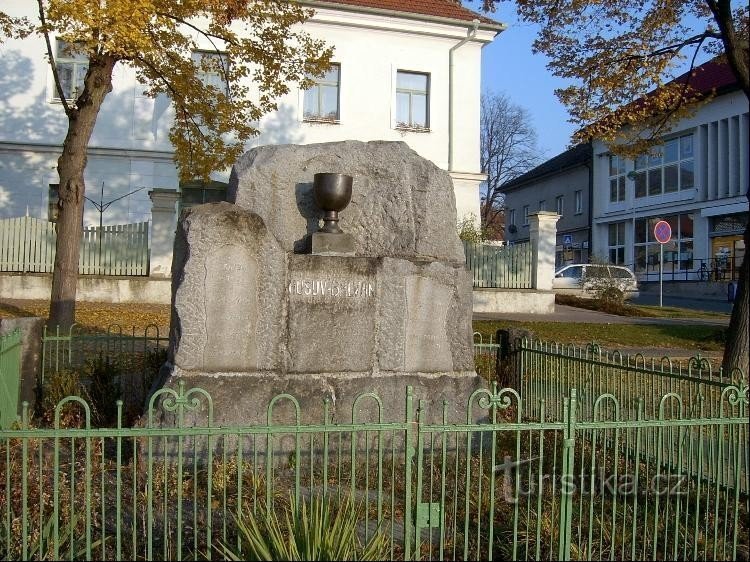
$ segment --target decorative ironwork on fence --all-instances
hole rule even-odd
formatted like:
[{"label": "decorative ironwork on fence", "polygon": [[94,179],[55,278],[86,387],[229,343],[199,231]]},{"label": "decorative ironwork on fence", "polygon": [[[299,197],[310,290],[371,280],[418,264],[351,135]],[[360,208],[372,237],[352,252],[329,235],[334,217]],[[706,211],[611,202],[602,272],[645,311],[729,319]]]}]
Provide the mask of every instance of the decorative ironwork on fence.
[{"label": "decorative ironwork on fence", "polygon": [[[596,346],[579,347],[524,341],[515,343],[519,388],[481,389],[465,399],[465,416],[449,419],[450,404],[415,400],[407,387],[402,419],[384,420],[382,400],[365,391],[345,415],[332,416],[330,398],[322,396],[319,413],[301,412],[299,401],[284,393],[267,404],[265,426],[217,427],[210,395],[198,388],[161,389],[151,397],[145,415],[132,428],[124,423],[126,404],[117,401],[111,427],[93,427],[96,406],[77,396],[63,398],[53,410],[51,427],[33,427],[26,408],[17,428],[0,434],[0,557],[7,559],[75,558],[126,559],[204,559],[247,556],[248,545],[236,523],[254,514],[261,520],[281,519],[293,500],[320,498],[337,506],[351,502],[360,541],[379,535],[387,542],[389,559],[734,559],[748,547],[748,384],[738,371],[731,382],[700,358],[681,363],[605,352]],[[166,344],[153,327],[140,335],[111,328],[107,334],[44,334],[44,364],[47,375],[104,356],[125,365]],[[477,333],[474,350],[487,378],[494,377],[499,345]]]},{"label": "decorative ironwork on fence", "polygon": [[[81,241],[79,263],[79,274],[105,275],[144,276],[149,275],[149,245],[148,222],[129,224],[84,228]],[[53,271],[54,265],[56,237],[56,223],[32,217],[18,217],[16,218],[0,219],[0,271],[49,273]]]},{"label": "decorative ironwork on fence", "polygon": [[[580,420],[576,389],[564,399],[562,418],[549,420],[546,400],[539,401],[538,416],[529,416],[518,393],[512,389],[479,390],[466,399],[466,419],[448,419],[448,404],[416,403],[407,387],[403,420],[383,422],[381,400],[366,392],[355,402],[348,420],[331,421],[328,402],[321,397],[321,423],[300,424],[300,405],[292,395],[278,395],[268,405],[266,426],[216,427],[210,395],[200,389],[181,386],[154,394],[141,426],[122,427],[122,404],[118,405],[116,427],[92,429],[90,406],[79,397],[66,398],[54,409],[54,428],[31,428],[25,411],[20,428],[2,433],[0,461],[5,482],[0,491],[0,557],[13,558],[157,559],[218,558],[230,551],[242,558],[249,548],[235,522],[251,513],[282,518],[291,498],[320,497],[335,504],[353,499],[358,533],[363,541],[379,532],[387,540],[389,559],[734,559],[747,544],[747,496],[740,493],[739,448],[748,439],[747,386],[727,386],[720,400],[732,406],[732,416],[691,417],[676,392],[660,397],[658,416],[648,419],[640,406],[634,414],[609,393],[595,399],[592,419]],[[442,408],[442,423],[425,423],[427,408]],[[291,412],[290,422],[273,423],[279,407]],[[74,411],[81,427],[64,427],[62,420]],[[154,421],[166,414],[175,422],[168,427]],[[484,412],[486,423],[473,423],[477,411]],[[684,438],[693,434],[705,434],[704,441]],[[370,416],[363,419],[361,406],[368,405]]]},{"label": "decorative ironwork on fence", "polygon": [[532,246],[530,242],[504,246],[478,245],[463,241],[467,267],[472,272],[473,280],[473,287],[478,288],[505,288],[520,289],[533,288],[532,281],[533,255]]},{"label": "decorative ironwork on fence", "polygon": [[91,377],[105,368],[108,376],[114,377],[112,388],[117,390],[125,402],[125,411],[130,412],[142,408],[143,402],[160,367],[166,359],[166,351],[169,341],[168,337],[160,333],[158,326],[152,324],[139,331],[133,327],[129,333],[117,325],[112,325],[104,332],[86,332],[79,325],[75,324],[61,333],[59,326],[53,333],[44,328],[42,339],[42,353],[37,392],[38,400],[43,400],[46,388],[45,381],[52,375],[77,371],[86,385]]}]

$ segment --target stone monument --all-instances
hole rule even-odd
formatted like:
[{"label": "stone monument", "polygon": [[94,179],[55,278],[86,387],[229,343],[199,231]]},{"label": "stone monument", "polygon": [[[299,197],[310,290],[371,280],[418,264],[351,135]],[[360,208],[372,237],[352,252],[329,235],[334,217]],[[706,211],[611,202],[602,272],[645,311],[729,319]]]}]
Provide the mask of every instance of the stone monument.
[{"label": "stone monument", "polygon": [[[329,397],[330,421],[351,421],[353,399],[364,392],[379,395],[383,410],[375,412],[375,399],[363,406],[362,421],[403,422],[406,385],[413,386],[415,398],[429,400],[428,419],[441,422],[443,399],[451,403],[450,422],[464,422],[466,398],[484,384],[474,371],[471,324],[472,287],[457,232],[453,186],[448,174],[400,142],[344,142],[326,144],[267,146],[248,151],[232,169],[227,202],[197,206],[185,212],[178,225],[172,269],[172,314],[169,361],[163,370],[162,384],[204,388],[212,397],[215,425],[266,424],[267,403],[278,393],[290,393],[300,402],[301,423],[322,422],[322,398]],[[318,185],[327,182],[345,191],[349,181],[351,201],[343,206],[322,201]],[[279,412],[273,422],[294,421],[291,409]]]}]

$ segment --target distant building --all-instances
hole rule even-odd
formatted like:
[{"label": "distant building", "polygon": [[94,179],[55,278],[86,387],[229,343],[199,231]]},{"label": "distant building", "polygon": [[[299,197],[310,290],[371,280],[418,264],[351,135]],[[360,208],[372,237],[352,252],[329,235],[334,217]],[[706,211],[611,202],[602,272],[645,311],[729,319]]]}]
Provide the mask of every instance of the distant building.
[{"label": "distant building", "polygon": [[[713,60],[698,67],[690,79],[692,87],[703,93],[715,92],[715,97],[699,108],[694,116],[681,120],[650,154],[631,160],[611,154],[606,144],[599,140],[570,149],[505,185],[506,235],[509,242],[528,240],[528,214],[539,210],[558,211],[557,266],[590,260],[593,256],[633,268],[641,280],[657,280],[659,273],[660,246],[653,234],[654,225],[662,219],[671,225],[672,238],[664,247],[665,279],[679,281],[736,279],[746,250],[742,236],[748,221],[749,164],[748,101],[728,66]],[[684,81],[688,76],[684,75],[675,80]]]},{"label": "distant building", "polygon": [[[418,2],[395,2],[391,0],[301,0],[301,4],[314,9],[314,15],[304,26],[307,32],[334,47],[333,68],[307,92],[295,87],[278,101],[278,110],[262,118],[258,124],[261,134],[246,146],[291,143],[304,144],[352,139],[402,141],[452,175],[459,218],[479,214],[479,185],[486,177],[480,170],[480,80],[482,47],[492,41],[505,26],[461,6],[453,0],[426,0]],[[174,151],[167,135],[175,115],[168,96],[146,97],[134,71],[125,65],[117,66],[112,90],[102,108],[88,150],[88,163],[85,173],[89,196],[97,202],[103,185],[104,203],[143,187],[113,204],[104,217],[107,224],[149,220],[152,210],[147,191],[156,187],[180,190],[182,206],[224,199],[229,169],[215,173],[211,182],[194,181],[180,182],[173,159]],[[42,37],[32,36],[23,40],[9,40],[3,44],[0,71],[5,87],[0,104],[0,218],[27,215],[55,221],[57,175],[56,163],[68,125],[45,57],[46,45]],[[66,52],[64,42],[51,38],[66,95],[72,98],[86,71],[87,59]],[[36,5],[26,0],[4,0],[2,9],[12,15],[36,18]],[[196,36],[195,60],[221,56],[205,37]],[[87,201],[84,224],[98,224],[99,214]],[[222,77],[206,73],[205,80],[220,81]]]},{"label": "distant building", "polygon": [[681,120],[652,152],[633,161],[611,155],[603,142],[593,141],[593,251],[613,263],[629,265],[644,280],[658,279],[660,246],[653,234],[654,225],[661,219],[671,224],[672,240],[664,246],[665,278],[677,280],[724,280],[734,278],[746,251],[742,237],[748,218],[748,159],[750,152],[748,141],[748,102],[729,67],[714,60],[701,65],[690,79],[691,86],[705,94],[715,90],[716,96],[700,108],[693,117]]},{"label": "distant building", "polygon": [[506,241],[511,243],[529,240],[529,214],[542,210],[557,212],[560,216],[557,226],[556,255],[556,267],[573,263],[588,263],[591,243],[590,220],[590,203],[592,149],[591,144],[585,143],[565,151],[517,178],[503,185],[502,190],[505,196],[505,231]]}]

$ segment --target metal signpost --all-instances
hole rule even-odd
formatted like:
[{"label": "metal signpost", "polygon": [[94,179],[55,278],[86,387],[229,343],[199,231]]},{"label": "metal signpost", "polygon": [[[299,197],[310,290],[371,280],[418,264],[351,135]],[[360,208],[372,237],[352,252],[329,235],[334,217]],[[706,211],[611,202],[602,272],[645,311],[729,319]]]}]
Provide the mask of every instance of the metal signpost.
[{"label": "metal signpost", "polygon": [[659,282],[660,291],[659,296],[659,306],[663,307],[663,251],[664,245],[670,241],[672,232],[671,227],[668,222],[661,220],[654,225],[654,237],[660,244],[660,259]]}]

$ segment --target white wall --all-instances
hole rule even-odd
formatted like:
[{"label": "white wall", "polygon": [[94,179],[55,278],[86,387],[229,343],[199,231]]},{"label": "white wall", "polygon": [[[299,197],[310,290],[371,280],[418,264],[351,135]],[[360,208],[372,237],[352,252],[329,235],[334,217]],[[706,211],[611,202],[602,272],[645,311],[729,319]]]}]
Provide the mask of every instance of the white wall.
[{"label": "white wall", "polygon": [[[302,92],[296,87],[278,101],[278,110],[260,120],[261,135],[249,144],[310,143],[349,139],[404,141],[417,152],[446,170],[448,165],[448,89],[449,49],[465,37],[471,25],[451,25],[387,16],[319,9],[312,21],[305,23],[305,30],[335,47],[334,61],[341,64],[341,119],[338,125],[302,122]],[[59,102],[55,102],[51,73],[44,59],[45,45],[37,36],[21,41],[8,41],[0,47],[0,89],[7,94],[0,98],[0,218],[27,213],[46,218],[48,185],[56,182],[56,158],[68,124]],[[104,216],[107,224],[147,219],[150,206],[147,190],[156,187],[177,189],[179,183],[167,134],[174,114],[167,98],[152,99],[144,97],[131,68],[116,66],[113,89],[105,101],[91,141],[86,176],[88,196],[99,202],[101,185],[104,181],[104,202],[144,186],[142,190],[113,205]],[[495,31],[479,30],[476,38],[455,51],[454,172],[459,220],[465,214],[479,214],[479,125],[481,47],[494,37]],[[394,128],[395,78],[398,69],[430,73],[430,132],[405,132]],[[34,15],[34,5],[24,0],[4,1],[4,9],[10,13]],[[99,213],[87,202],[85,224],[97,224]],[[230,170],[215,174],[215,180],[226,181]]]}]

